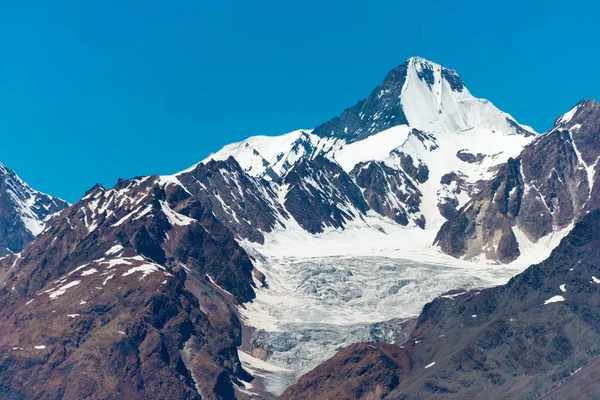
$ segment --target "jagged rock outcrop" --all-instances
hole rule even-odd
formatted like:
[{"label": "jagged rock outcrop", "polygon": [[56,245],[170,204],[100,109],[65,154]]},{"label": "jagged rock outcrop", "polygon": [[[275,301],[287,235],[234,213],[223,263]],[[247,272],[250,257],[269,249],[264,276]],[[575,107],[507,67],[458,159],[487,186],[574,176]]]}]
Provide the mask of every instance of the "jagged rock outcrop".
[{"label": "jagged rock outcrop", "polygon": [[218,219],[234,232],[235,236],[260,243],[264,241],[263,232],[270,232],[277,226],[284,227],[281,221],[290,218],[281,203],[277,202],[277,196],[271,187],[265,180],[252,177],[245,173],[232,156],[223,161],[210,161],[205,164],[201,163],[196,165],[192,170],[181,173],[172,178],[180,183],[189,193],[198,198],[205,207],[210,208]]},{"label": "jagged rock outcrop", "polygon": [[[417,225],[423,228],[426,223],[421,215],[414,217],[420,210],[420,203],[422,194],[412,181],[404,172],[393,169],[382,162],[358,163],[350,173],[356,183],[362,190],[363,195],[367,202],[369,208],[384,216],[388,217],[397,223],[404,226],[409,225],[409,217],[414,220]],[[421,172],[421,179],[426,179],[426,173]],[[417,168],[413,167],[414,171],[415,177],[419,173]],[[420,170],[426,172],[426,166]],[[412,167],[412,158],[410,162]]]},{"label": "jagged rock outcrop", "polygon": [[284,204],[286,209],[304,229],[311,233],[321,233],[326,227],[343,228],[346,222],[360,218],[367,211],[368,207],[359,189],[348,174],[337,164],[325,157],[319,156],[311,160],[303,159],[285,177],[283,183],[287,188]]}]

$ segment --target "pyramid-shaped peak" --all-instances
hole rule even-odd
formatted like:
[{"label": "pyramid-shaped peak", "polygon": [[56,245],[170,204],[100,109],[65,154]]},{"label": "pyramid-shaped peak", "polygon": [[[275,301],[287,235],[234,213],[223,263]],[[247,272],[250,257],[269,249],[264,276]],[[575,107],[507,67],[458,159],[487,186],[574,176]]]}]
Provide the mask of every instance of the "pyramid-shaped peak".
[{"label": "pyramid-shaped peak", "polygon": [[359,141],[395,126],[404,125],[431,133],[453,133],[469,131],[475,129],[506,134],[517,134],[532,135],[528,128],[520,126],[513,118],[494,107],[489,101],[473,97],[465,86],[462,80],[455,71],[421,57],[411,57],[402,64],[391,70],[380,85],[375,88],[368,97],[342,112],[340,116],[334,118],[318,126],[313,130],[313,134],[322,137],[332,137],[351,142]]},{"label": "pyramid-shaped peak", "polygon": [[554,124],[555,128],[566,128],[571,125],[575,124],[581,118],[578,118],[579,115],[590,114],[600,115],[600,104],[596,100],[592,99],[582,99],[566,113],[556,119]]}]

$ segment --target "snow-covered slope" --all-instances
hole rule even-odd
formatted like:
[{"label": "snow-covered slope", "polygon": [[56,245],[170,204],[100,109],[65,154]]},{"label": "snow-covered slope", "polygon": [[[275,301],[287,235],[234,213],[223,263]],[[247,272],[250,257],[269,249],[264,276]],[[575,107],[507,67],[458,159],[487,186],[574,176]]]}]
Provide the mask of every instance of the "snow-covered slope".
[{"label": "snow-covered slope", "polygon": [[409,126],[431,133],[454,133],[476,129],[490,133],[509,134],[519,133],[527,136],[532,134],[531,128],[519,125],[510,115],[499,110],[488,100],[473,97],[455,71],[447,69],[424,59],[415,57],[409,60],[406,79],[401,94],[401,103]]}]

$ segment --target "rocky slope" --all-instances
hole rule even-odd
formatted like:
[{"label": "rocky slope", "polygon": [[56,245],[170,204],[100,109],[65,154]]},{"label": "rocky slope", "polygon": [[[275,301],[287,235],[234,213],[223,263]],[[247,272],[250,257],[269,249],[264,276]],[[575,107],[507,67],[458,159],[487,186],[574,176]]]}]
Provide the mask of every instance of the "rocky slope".
[{"label": "rocky slope", "polygon": [[252,379],[241,367],[236,350],[241,343],[241,325],[236,315],[236,305],[254,298],[253,266],[246,253],[238,246],[229,230],[215,218],[215,214],[181,185],[156,176],[120,182],[109,191],[97,185],[80,201],[62,213],[21,253],[4,259],[11,273],[4,280],[0,294],[0,394],[10,398],[140,398],[233,398],[239,379]]},{"label": "rocky slope", "polygon": [[11,170],[0,164],[0,256],[18,252],[38,234],[42,231],[46,223],[67,207],[68,203],[62,200],[34,190],[24,182]]},{"label": "rocky slope", "polygon": [[[387,362],[384,375],[381,366],[361,366],[359,361],[368,345],[353,345],[308,374],[283,394],[281,398],[297,399],[342,397],[353,398],[372,398],[373,388],[380,388],[377,394],[396,399],[463,398],[480,398],[484,392],[487,398],[535,399],[540,397],[561,399],[596,398],[600,393],[600,386],[595,379],[600,361],[600,314],[597,306],[600,296],[598,261],[600,254],[600,211],[593,211],[586,215],[543,263],[532,266],[505,285],[478,291],[450,293],[426,305],[421,315],[414,321],[407,338],[400,339],[394,354],[400,355]],[[373,345],[367,357],[374,357],[381,353],[381,349]],[[360,371],[361,379],[352,379],[354,366]],[[390,389],[390,376],[395,376],[395,387]]]},{"label": "rocky slope", "polygon": [[599,202],[596,165],[600,154],[600,148],[597,143],[600,132],[600,105],[594,100],[584,100],[563,116],[557,119],[553,129],[539,137],[525,148],[519,156],[508,160],[493,179],[478,184],[478,192],[459,212],[443,225],[435,240],[445,252],[454,256],[470,258],[484,253],[487,257],[505,262],[513,261],[520,255],[522,246],[536,242],[554,232],[568,229],[585,214],[598,208]]}]

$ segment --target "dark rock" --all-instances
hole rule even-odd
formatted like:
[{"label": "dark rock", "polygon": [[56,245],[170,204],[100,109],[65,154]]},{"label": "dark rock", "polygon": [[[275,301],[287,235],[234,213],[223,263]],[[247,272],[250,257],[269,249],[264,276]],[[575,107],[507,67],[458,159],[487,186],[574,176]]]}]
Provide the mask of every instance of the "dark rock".
[{"label": "dark rock", "polygon": [[[357,185],[363,189],[363,195],[366,200],[369,207],[380,214],[388,217],[398,223],[405,226],[409,224],[409,216],[411,220],[418,219],[422,194],[404,172],[390,168],[382,162],[371,161],[367,163],[358,163],[350,173],[355,180]],[[410,164],[412,168],[412,172],[417,173],[417,169],[412,164],[412,158]]]},{"label": "dark rock", "polygon": [[344,139],[349,142],[361,140],[391,127],[408,123],[401,105],[400,97],[406,77],[409,61],[390,71],[380,86],[373,90],[367,98],[359,102],[354,106],[343,111],[341,115],[315,128],[312,133],[322,137],[334,137]]},{"label": "dark rock", "polygon": [[407,350],[389,344],[379,343],[368,344],[363,343],[349,346],[338,353],[332,358],[306,374],[294,385],[287,389],[279,398],[284,399],[295,400],[356,399],[380,399],[384,397],[404,380],[410,370],[410,364]]},{"label": "dark rock", "polygon": [[176,177],[186,190],[178,190],[180,195],[185,195],[185,191],[198,198],[203,207],[210,209],[220,221],[233,231],[237,237],[259,243],[263,243],[264,239],[262,232],[270,232],[280,224],[278,217],[288,217],[286,211],[272,200],[277,197],[267,182],[261,179],[252,177],[245,173],[234,158],[231,157],[225,161],[210,161],[205,164],[200,163],[193,170],[180,174]]},{"label": "dark rock", "polygon": [[460,150],[456,155],[460,160],[469,163],[477,163],[482,161],[485,157],[485,155],[481,153],[475,154],[477,155],[468,152],[464,150]]},{"label": "dark rock", "polygon": [[289,185],[284,204],[286,209],[302,227],[311,233],[321,233],[326,227],[343,228],[346,222],[360,217],[367,212],[368,206],[359,188],[348,174],[336,163],[323,156],[318,156],[311,160],[302,159],[284,178],[284,184]]}]

